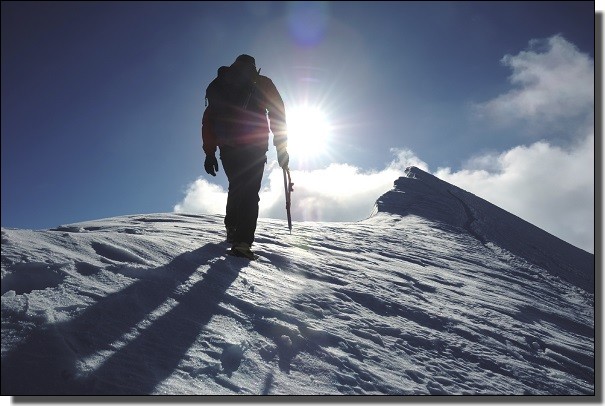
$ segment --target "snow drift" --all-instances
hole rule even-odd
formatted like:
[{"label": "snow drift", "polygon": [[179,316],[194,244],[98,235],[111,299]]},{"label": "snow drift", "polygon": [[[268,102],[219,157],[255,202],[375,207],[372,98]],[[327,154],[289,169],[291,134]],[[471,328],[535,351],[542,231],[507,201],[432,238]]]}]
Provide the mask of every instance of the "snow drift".
[{"label": "snow drift", "polygon": [[570,245],[475,196],[415,168],[408,168],[406,176],[395,181],[395,188],[378,199],[373,216],[356,223],[296,223],[290,236],[283,221],[260,219],[254,246],[261,259],[251,262],[225,255],[222,216],[173,214],[126,216],[67,225],[44,231],[2,229],[2,395],[260,394],[323,395],[331,394],[412,395],[595,395],[594,306],[594,256]]}]

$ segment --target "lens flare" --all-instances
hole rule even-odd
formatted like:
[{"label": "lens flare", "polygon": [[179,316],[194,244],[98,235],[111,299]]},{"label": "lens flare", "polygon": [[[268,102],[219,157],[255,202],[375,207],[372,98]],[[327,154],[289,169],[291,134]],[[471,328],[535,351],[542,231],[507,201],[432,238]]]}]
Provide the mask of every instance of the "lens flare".
[{"label": "lens flare", "polygon": [[293,39],[298,45],[309,47],[317,45],[323,40],[329,19],[328,3],[324,1],[303,1],[301,2],[293,2],[289,3],[287,15],[288,26]]}]

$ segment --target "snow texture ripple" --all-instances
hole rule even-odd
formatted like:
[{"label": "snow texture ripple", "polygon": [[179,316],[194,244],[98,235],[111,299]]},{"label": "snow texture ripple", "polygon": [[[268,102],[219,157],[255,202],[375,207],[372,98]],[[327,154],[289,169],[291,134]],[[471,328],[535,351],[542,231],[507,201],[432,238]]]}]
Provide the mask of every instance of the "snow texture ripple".
[{"label": "snow texture ripple", "polygon": [[295,222],[291,236],[283,221],[260,219],[254,248],[261,258],[252,262],[227,255],[222,216],[171,214],[125,216],[40,230],[2,229],[2,395],[355,395],[595,395],[594,256],[564,242],[473,195],[411,167],[406,176],[397,180],[394,189],[378,199],[373,216],[355,223],[321,223]]}]

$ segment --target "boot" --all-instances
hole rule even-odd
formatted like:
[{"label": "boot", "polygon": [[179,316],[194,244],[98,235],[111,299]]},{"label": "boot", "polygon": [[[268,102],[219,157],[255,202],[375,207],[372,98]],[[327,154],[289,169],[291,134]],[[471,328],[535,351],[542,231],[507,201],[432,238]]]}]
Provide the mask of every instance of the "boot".
[{"label": "boot", "polygon": [[252,252],[250,248],[251,248],[249,244],[244,242],[238,242],[234,243],[231,249],[231,254],[240,257],[249,258],[247,259],[253,260],[257,259],[257,256]]}]

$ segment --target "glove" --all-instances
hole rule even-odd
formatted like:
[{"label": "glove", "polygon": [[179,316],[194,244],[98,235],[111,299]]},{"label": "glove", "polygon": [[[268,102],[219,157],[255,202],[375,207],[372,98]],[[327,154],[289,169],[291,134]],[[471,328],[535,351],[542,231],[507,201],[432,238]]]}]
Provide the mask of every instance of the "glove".
[{"label": "glove", "polygon": [[284,148],[282,149],[278,149],[277,153],[278,163],[281,168],[286,169],[288,168],[289,162],[289,155],[286,149]]},{"label": "glove", "polygon": [[216,172],[218,172],[219,168],[217,158],[213,155],[206,155],[205,161],[204,164],[205,171],[209,174],[213,176],[216,176]]}]

